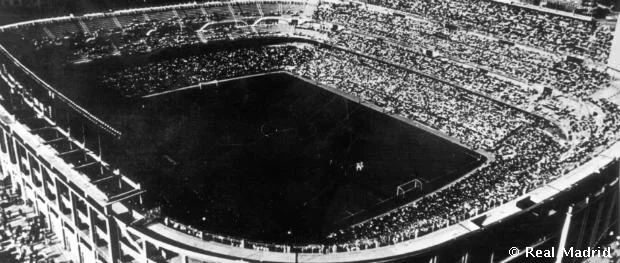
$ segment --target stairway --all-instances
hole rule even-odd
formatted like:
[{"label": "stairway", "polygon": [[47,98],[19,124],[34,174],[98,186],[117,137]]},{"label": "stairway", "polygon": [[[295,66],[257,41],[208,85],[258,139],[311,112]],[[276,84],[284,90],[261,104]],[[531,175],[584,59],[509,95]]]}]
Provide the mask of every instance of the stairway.
[{"label": "stairway", "polygon": [[120,28],[122,29],[123,27],[122,25],[116,16],[115,16],[113,17],[112,18],[112,19],[115,25]]},{"label": "stairway", "polygon": [[91,33],[89,29],[86,24],[82,20],[78,20],[78,22],[80,26],[84,33],[89,34]]},{"label": "stairway", "polygon": [[55,39],[56,38],[53,33],[49,30],[50,29],[46,27],[48,26],[43,26],[43,30],[47,37],[51,39]]}]

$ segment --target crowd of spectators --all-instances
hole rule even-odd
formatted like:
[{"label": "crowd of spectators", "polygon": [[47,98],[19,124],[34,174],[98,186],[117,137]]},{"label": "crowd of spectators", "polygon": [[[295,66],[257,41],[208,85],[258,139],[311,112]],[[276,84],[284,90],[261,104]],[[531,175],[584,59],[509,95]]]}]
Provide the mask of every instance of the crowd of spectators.
[{"label": "crowd of spectators", "polygon": [[[398,115],[414,120],[454,138],[474,149],[482,149],[492,154],[493,158],[463,179],[418,201],[355,225],[334,231],[319,245],[295,246],[263,244],[209,234],[166,217],[166,225],[200,238],[261,251],[322,253],[352,251],[388,245],[414,238],[472,217],[512,200],[567,173],[616,141],[620,132],[620,107],[607,99],[593,99],[592,94],[608,84],[610,77],[593,62],[606,62],[612,36],[609,28],[592,21],[585,21],[489,1],[441,0],[424,1],[374,0],[378,4],[409,13],[355,4],[337,5],[323,2],[315,14],[316,21],[338,25],[329,34],[330,41],[317,45],[295,43],[235,49],[218,49],[203,54],[153,61],[102,74],[101,86],[118,90],[127,97],[137,97],[196,84],[258,73],[286,70],[296,75],[342,91],[381,108],[387,114]],[[123,28],[101,29],[88,33],[77,33],[69,37],[73,54],[81,58],[96,59],[116,54],[127,55],[150,52],[154,50],[199,43],[195,28],[217,18],[195,13],[143,20],[130,18]],[[235,22],[205,33],[216,39],[229,38],[231,34],[252,35],[240,31]],[[554,113],[555,119],[549,120],[523,110],[544,106]],[[579,102],[588,111],[563,103],[565,98]],[[34,46],[55,45],[55,40],[36,42]],[[558,125],[566,125],[563,133],[554,132]],[[553,97],[554,104],[541,103],[549,96]]]},{"label": "crowd of spectators", "polygon": [[600,25],[595,21],[588,21],[520,7],[495,1],[477,0],[443,0],[421,1],[389,0],[372,0],[373,3],[410,13],[415,14],[428,20],[449,24],[523,44],[538,47],[548,51],[559,53],[567,53],[590,57],[603,62],[607,59],[613,36],[610,28],[605,25]]},{"label": "crowd of spectators", "polygon": [[[321,49],[316,52],[316,58],[292,71],[296,74],[339,89],[384,108],[386,112],[417,120],[427,125],[459,139],[465,144],[477,149],[481,148],[489,150],[494,149],[497,143],[512,131],[521,125],[531,123],[533,118],[510,107],[496,103],[489,99],[471,94],[432,77],[416,74],[369,59],[363,58],[344,51],[333,49]],[[476,109],[489,109],[483,111]]]},{"label": "crowd of spectators", "polygon": [[556,158],[560,147],[556,142],[545,134],[534,128],[525,128],[515,136],[511,136],[507,141],[503,143],[504,147],[514,148],[516,155],[502,159],[496,160],[486,166],[481,168],[465,179],[435,194],[426,196],[412,205],[402,207],[389,213],[354,226],[334,232],[327,239],[341,247],[370,248],[392,244],[411,239],[444,227],[454,224],[511,200],[557,176],[559,172],[547,158]]},{"label": "crowd of spectators", "polygon": [[[530,84],[515,82],[495,74],[491,74],[488,70],[456,62],[450,59],[425,55],[422,51],[370,36],[343,31],[330,35],[334,44],[352,51],[372,56],[391,63],[400,65],[409,69],[432,76],[468,90],[479,93],[522,109],[537,109],[544,104],[540,101],[546,99],[545,103],[554,103],[558,97],[570,96],[577,100],[589,100],[588,96],[609,84],[610,76],[603,71],[594,67],[588,67],[577,63],[569,62],[562,63],[564,68],[546,69],[548,78],[537,87]],[[577,120],[577,116],[570,114],[564,109],[554,109],[552,118],[558,122],[564,123],[567,129],[575,132],[582,129],[574,126],[585,122]],[[540,86],[547,88],[548,92]],[[542,67],[540,71],[546,71]]]},{"label": "crowd of spectators", "polygon": [[332,34],[332,40],[334,44],[347,49],[369,55],[401,65],[409,69],[414,70],[440,78],[462,87],[485,94],[491,97],[519,106],[529,103],[530,96],[537,94],[535,90],[522,87],[508,81],[489,76],[487,70],[474,67],[465,67],[457,63],[443,58],[428,56],[420,52],[416,52],[406,47],[369,36],[344,32],[340,32],[336,34]]},{"label": "crowd of spectators", "polygon": [[[206,82],[242,76],[251,74],[283,70],[289,67],[294,67],[306,61],[313,55],[309,49],[303,47],[299,48],[287,45],[283,46],[276,45],[252,48],[228,49],[183,58],[179,57],[154,63],[129,67],[122,70],[103,74],[101,84],[107,88],[117,89],[126,97],[142,96],[171,89],[183,87]],[[147,71],[151,74],[143,74]]]},{"label": "crowd of spectators", "polygon": [[[128,67],[120,71],[103,74],[101,83],[104,87],[119,90],[125,97],[135,97],[206,82],[257,73],[291,69],[298,75],[335,87],[384,108],[386,112],[418,120],[449,135],[459,138],[464,143],[474,148],[495,149],[497,142],[519,126],[531,123],[534,118],[524,113],[486,98],[474,95],[431,76],[413,74],[395,67],[389,71],[382,70],[387,66],[371,59],[365,59],[348,52],[332,49],[291,46],[286,45],[217,51],[183,58],[180,57],[147,64]],[[363,70],[364,74],[353,74],[348,70]]]},{"label": "crowd of spectators", "polygon": [[[595,151],[614,141],[620,123],[617,116],[618,106],[607,101],[602,102],[606,116],[603,121],[606,125],[600,127],[600,131],[592,131],[593,136],[580,144],[578,148],[571,148],[567,143],[559,143],[558,139],[543,129],[547,124],[510,107],[470,93],[428,76],[407,72],[395,66],[334,48],[305,48],[303,60],[288,61],[286,68],[298,75],[338,89],[381,107],[388,113],[401,115],[416,120],[461,140],[472,147],[482,146],[496,153],[496,159],[477,170],[465,179],[437,193],[427,196],[411,205],[397,209],[387,214],[351,227],[341,229],[330,234],[324,245],[294,246],[258,245],[241,240],[221,237],[221,241],[235,246],[280,252],[338,252],[372,248],[391,244],[414,238],[474,216],[513,199],[558,177],[572,169],[576,162],[582,162]],[[202,74],[177,64],[180,68],[172,74]],[[159,69],[160,65],[146,70],[163,73],[174,67]],[[235,64],[232,59],[234,52],[226,51],[231,60],[227,64]],[[192,228],[176,223],[180,230]],[[194,234],[199,233],[204,238],[205,233],[194,229]],[[218,75],[205,74],[209,80]],[[596,123],[591,122],[592,128],[597,129]],[[286,47],[291,51],[298,47]],[[559,157],[568,154],[568,159]],[[218,239],[209,236],[208,240]],[[489,140],[489,146],[483,143]]]},{"label": "crowd of spectators", "polygon": [[[414,17],[398,16],[385,11],[368,9],[360,6],[354,7],[338,5],[322,5],[316,15],[317,19],[343,26],[350,32],[342,32],[334,34],[336,38],[340,38],[340,42],[350,45],[359,43],[365,46],[360,48],[369,48],[378,42],[390,42],[395,44],[434,52],[436,56],[443,57],[456,63],[466,63],[483,70],[507,76],[518,81],[530,84],[535,83],[548,86],[554,84],[553,88],[564,92],[579,93],[579,97],[589,94],[603,83],[609,76],[602,71],[589,68],[578,62],[566,60],[564,56],[547,52],[536,52],[513,43],[492,38],[453,27],[447,27],[442,24],[419,20]],[[352,40],[349,35],[354,33],[365,35],[377,40],[370,43],[359,42],[347,43]],[[378,46],[373,48],[381,50]]]},{"label": "crowd of spectators", "polygon": [[[412,67],[417,65],[418,74],[407,71],[392,63],[334,48],[315,48],[305,47],[299,51],[293,51],[299,47],[287,46],[288,52],[305,54],[292,60],[280,59],[285,62],[279,70],[286,69],[298,75],[341,90],[383,108],[386,113],[397,114],[416,120],[456,138],[474,148],[484,148],[497,154],[495,159],[463,180],[439,192],[425,197],[419,201],[363,223],[336,231],[329,235],[325,244],[288,247],[280,245],[263,245],[256,248],[279,252],[341,252],[384,246],[417,237],[476,215],[511,200],[564,174],[616,140],[620,125],[618,106],[605,100],[589,102],[601,106],[605,114],[601,125],[591,117],[583,118],[580,123],[590,129],[590,136],[573,146],[563,143],[544,129],[548,123],[505,105],[468,92],[458,87],[468,83],[458,81],[460,73],[453,72],[478,72],[478,69],[464,68],[452,63],[447,67],[439,61],[413,53],[401,57],[403,50],[387,49],[373,42],[359,52],[374,56],[380,54],[383,58]],[[170,72],[174,75],[190,72],[182,78],[201,76],[202,73],[180,65],[185,64],[196,66],[198,61],[167,66],[153,65],[143,70],[161,73]],[[224,56],[230,58],[225,65],[232,66],[245,63],[234,52],[226,51]],[[228,239],[232,246],[257,247],[250,242]],[[369,41],[335,41],[340,44],[348,43],[348,48],[352,48],[361,43],[370,43]],[[452,72],[455,84],[432,77],[448,78],[447,72]],[[206,72],[202,81],[219,77]],[[253,59],[262,60],[261,56],[254,55]],[[246,74],[242,71],[229,75]],[[246,54],[240,52],[240,56],[247,58]],[[522,99],[532,99],[525,94]],[[204,61],[219,61],[210,58]],[[268,71],[273,68],[267,67],[262,68]]]},{"label": "crowd of spectators", "polygon": [[[493,207],[504,203],[561,176],[585,161],[617,139],[620,126],[617,115],[619,111],[618,106],[606,100],[597,101],[589,101],[601,106],[605,115],[602,126],[588,117],[580,121],[591,130],[591,136],[580,141],[577,147],[563,142],[544,129],[548,124],[543,120],[522,121],[520,126],[512,126],[509,135],[500,132],[499,136],[505,136],[494,151],[497,158],[465,179],[435,194],[424,197],[421,201],[349,228],[333,232],[327,240],[335,245],[325,247],[326,252],[348,251],[392,244],[418,236],[474,216]],[[459,124],[475,123],[471,129],[488,135],[494,133],[484,127],[492,127],[501,132],[501,122],[518,122],[520,113],[506,106],[485,104],[484,99],[472,97],[455,89],[446,93],[451,98],[477,106],[472,108],[453,105],[450,98],[442,96],[442,85],[402,71],[397,68],[339,51],[329,51],[319,50],[316,60],[293,71],[297,74],[343,90],[383,107],[392,113],[401,114],[442,131],[454,131]],[[425,117],[436,114],[440,116],[444,107],[450,109],[451,117],[441,124],[425,121]],[[447,132],[452,136],[460,139],[467,144],[467,139],[484,140],[471,134]],[[482,108],[501,117],[497,119],[485,118],[485,113],[479,112]],[[407,80],[401,83],[398,79]]]}]

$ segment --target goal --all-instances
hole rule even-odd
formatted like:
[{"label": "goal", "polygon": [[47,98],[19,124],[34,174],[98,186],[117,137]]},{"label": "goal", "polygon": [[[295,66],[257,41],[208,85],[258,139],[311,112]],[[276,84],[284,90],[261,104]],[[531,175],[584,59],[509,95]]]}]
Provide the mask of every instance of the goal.
[{"label": "goal", "polygon": [[409,181],[399,185],[396,188],[396,196],[403,196],[407,193],[413,191],[417,189],[422,190],[423,188],[423,182],[420,178],[416,178]]}]

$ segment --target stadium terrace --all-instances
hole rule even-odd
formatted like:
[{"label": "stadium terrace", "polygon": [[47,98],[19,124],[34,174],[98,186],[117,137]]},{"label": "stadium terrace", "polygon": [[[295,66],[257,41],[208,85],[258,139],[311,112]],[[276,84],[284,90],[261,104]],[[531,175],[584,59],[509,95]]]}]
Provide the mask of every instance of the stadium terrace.
[{"label": "stadium terrace", "polygon": [[[0,27],[0,131],[2,176],[24,199],[31,200],[57,236],[61,236],[75,262],[263,262],[388,262],[419,256],[426,262],[438,262],[433,249],[468,237],[550,203],[594,180],[599,183],[591,189],[617,189],[618,182],[605,177],[607,169],[618,169],[620,122],[619,62],[620,40],[614,39],[620,25],[587,17],[487,0],[437,0],[433,1],[377,0],[370,4],[353,1],[290,1],[268,0],[194,3],[35,20]],[[172,96],[200,97],[196,90],[221,90],[234,82],[279,75],[313,86],[335,98],[407,124],[448,142],[473,158],[460,176],[434,185],[423,180],[399,181],[395,205],[389,208],[352,216],[343,224],[336,224],[316,239],[275,242],[228,234],[204,225],[194,224],[144,200],[151,190],[134,171],[140,168],[143,158],[128,159],[112,146],[136,139],[118,118],[126,108],[135,112],[126,115],[139,120],[139,112],[173,112],[150,103]],[[259,129],[265,137],[286,138],[280,124],[266,123]],[[372,162],[355,159],[350,168],[336,168],[346,174],[372,169]],[[160,162],[174,169],[187,165],[173,154],[164,154]],[[302,126],[296,134],[320,134],[320,128]],[[215,201],[204,205],[208,211],[224,211],[223,205]],[[102,89],[114,94],[114,101],[98,100]],[[232,225],[231,216],[216,219]],[[205,215],[201,221],[217,220]],[[185,100],[172,101],[184,105]]]}]

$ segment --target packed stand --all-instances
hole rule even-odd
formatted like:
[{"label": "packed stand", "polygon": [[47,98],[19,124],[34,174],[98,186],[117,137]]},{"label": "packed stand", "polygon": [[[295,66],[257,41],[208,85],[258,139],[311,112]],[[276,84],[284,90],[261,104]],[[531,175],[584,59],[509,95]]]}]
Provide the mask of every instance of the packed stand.
[{"label": "packed stand", "polygon": [[[222,50],[184,58],[175,58],[158,62],[124,68],[123,70],[104,74],[101,82],[104,87],[119,90],[125,97],[135,97],[205,82],[242,76],[250,74],[283,70],[288,67],[293,67],[303,63],[310,58],[312,53],[309,49],[285,45],[286,46],[272,46],[226,50]],[[151,74],[143,74],[147,71]]]},{"label": "packed stand", "polygon": [[533,122],[531,117],[512,108],[501,105],[491,100],[471,94],[433,78],[408,72],[370,59],[365,59],[346,52],[332,49],[319,49],[314,60],[293,70],[297,74],[347,92],[365,101],[369,101],[378,106],[384,108],[386,112],[401,115],[408,118],[417,120],[427,125],[459,139],[464,143],[474,148],[494,149],[497,143],[513,130],[521,125]]},{"label": "packed stand", "polygon": [[[329,253],[373,248],[392,244],[417,237],[474,216],[513,199],[561,176],[616,141],[620,127],[619,106],[605,100],[589,102],[601,106],[602,117],[571,118],[575,130],[588,130],[587,137],[573,138],[573,144],[564,142],[542,128],[549,127],[549,123],[507,106],[463,90],[462,85],[472,89],[472,83],[468,83],[463,76],[485,77],[479,69],[462,67],[442,60],[432,59],[395,45],[385,46],[362,36],[352,34],[341,40],[342,34],[335,37],[334,43],[345,49],[305,47],[299,50],[305,55],[287,61],[288,55],[267,55],[278,59],[265,64],[255,50],[237,54],[229,51],[202,56],[178,59],[150,64],[142,68],[133,68],[107,78],[105,85],[117,88],[139,91],[137,95],[233,76],[276,70],[288,70],[295,74],[341,90],[380,107],[387,113],[400,115],[418,121],[458,139],[473,148],[482,148],[495,153],[495,159],[457,183],[408,206],[399,208],[387,214],[354,226],[341,229],[330,234],[324,244],[288,247],[281,245],[256,244],[238,239],[213,236],[187,226],[176,224],[181,229],[190,229],[205,239],[242,247],[279,252]],[[153,72],[150,76],[131,75],[131,72]],[[285,46],[293,54],[299,54],[298,47]],[[242,58],[252,57],[251,66],[239,66],[246,63]],[[403,70],[398,63],[413,68],[414,72]],[[371,56],[366,58],[346,49],[360,52]],[[218,73],[204,68],[218,68]],[[497,95],[502,86],[495,86]],[[528,100],[528,94],[519,100]],[[220,60],[223,56],[230,60]]]},{"label": "packed stand", "polygon": [[[156,61],[102,74],[101,86],[118,90],[126,97],[137,97],[205,82],[259,73],[284,70],[345,92],[381,108],[385,113],[398,115],[417,121],[459,140],[470,147],[491,152],[495,158],[461,180],[416,202],[356,225],[336,230],[327,237],[324,244],[301,246],[262,244],[210,234],[167,218],[165,225],[203,239],[261,251],[319,253],[353,251],[389,245],[417,237],[487,211],[562,176],[617,141],[620,130],[620,107],[609,100],[590,98],[592,93],[609,83],[609,76],[597,67],[563,58],[566,53],[589,57],[600,62],[607,60],[611,35],[609,28],[597,24],[488,1],[440,0],[425,1],[375,0],[379,4],[408,12],[417,16],[400,15],[388,10],[369,10],[360,6],[323,4],[316,14],[317,20],[340,26],[329,34],[331,47],[295,44],[219,50],[203,54]],[[96,59],[115,54],[136,54],[198,42],[198,37],[189,30],[215,18],[194,14],[149,21],[137,18],[125,20],[123,29],[103,29],[89,35],[80,33],[65,36],[80,58]],[[583,114],[559,102],[552,110],[568,127],[564,139],[552,132],[554,124],[510,106],[537,104],[545,95],[531,88],[529,84],[540,84],[592,108],[593,113]],[[216,38],[226,38],[237,28],[230,26],[227,30],[209,33]],[[56,40],[47,43],[37,42],[33,45],[65,45]],[[545,51],[533,51],[524,46],[531,46]]]},{"label": "packed stand", "polygon": [[568,53],[592,58],[598,61],[606,62],[611,44],[611,29],[604,25],[600,25],[595,21],[587,21],[501,3],[493,1],[477,0],[443,0],[421,1],[389,0],[372,0],[373,3],[418,15],[427,19],[456,26],[494,36],[557,53]]},{"label": "packed stand", "polygon": [[[419,53],[429,50],[435,52],[437,57],[444,57],[457,63],[466,63],[478,68],[505,76],[527,84],[535,83],[548,86],[563,92],[573,93],[581,97],[589,95],[610,78],[602,69],[589,68],[577,62],[567,60],[555,54],[543,53],[524,49],[509,42],[494,39],[427,21],[421,21],[411,17],[399,16],[383,11],[369,10],[365,8],[326,4],[321,6],[316,15],[317,19],[346,27],[346,31],[334,35],[336,39],[345,34],[350,30],[354,32],[348,34],[363,34],[376,39],[380,42],[390,42],[403,46],[417,47]],[[346,37],[340,44],[351,40]]]}]

